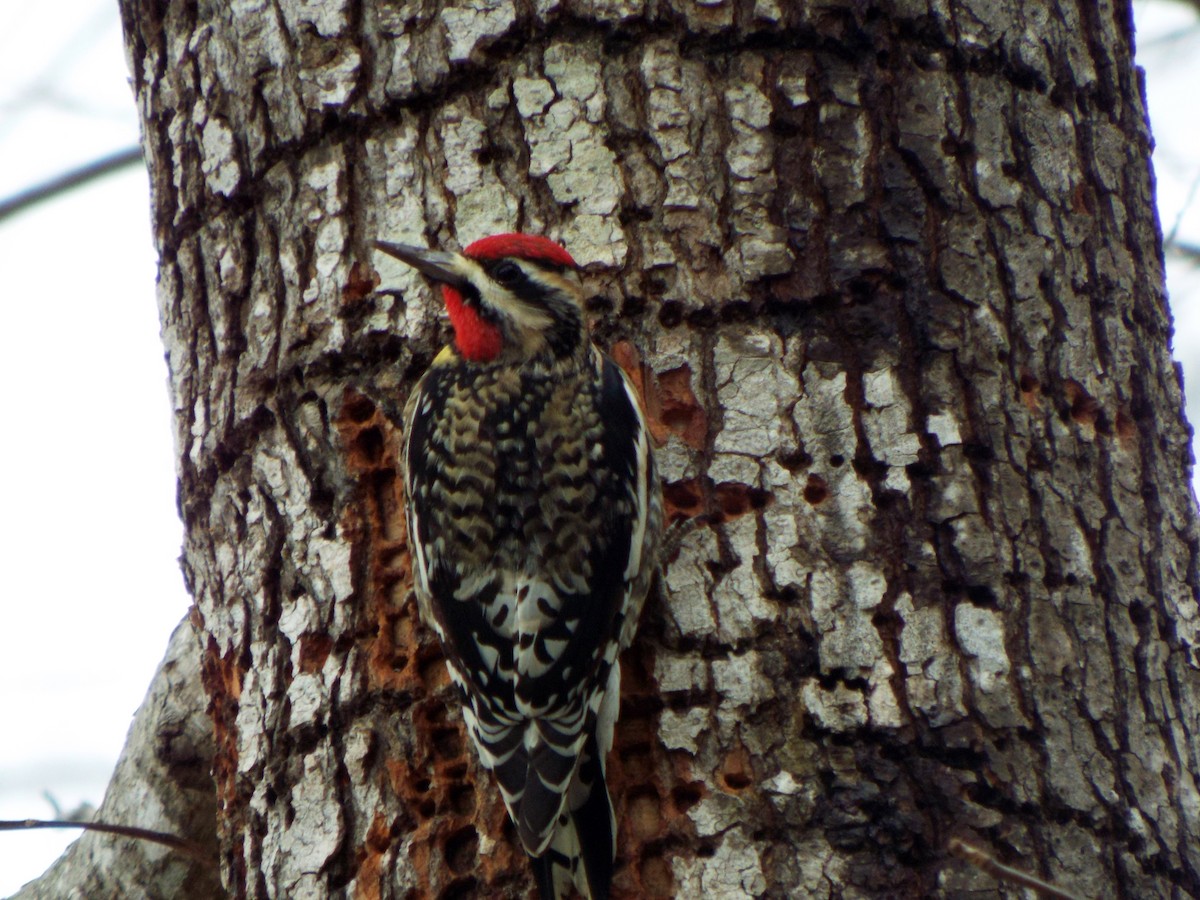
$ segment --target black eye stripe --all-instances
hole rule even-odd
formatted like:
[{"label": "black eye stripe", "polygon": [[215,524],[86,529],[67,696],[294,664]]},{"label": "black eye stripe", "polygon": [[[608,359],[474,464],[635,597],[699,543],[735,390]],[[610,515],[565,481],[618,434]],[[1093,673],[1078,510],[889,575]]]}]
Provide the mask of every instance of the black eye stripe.
[{"label": "black eye stripe", "polygon": [[510,260],[502,259],[489,268],[489,276],[504,287],[513,288],[527,280],[527,276],[520,266]]},{"label": "black eye stripe", "polygon": [[[511,259],[503,258],[487,266],[486,269],[490,277],[507,286],[501,274],[502,269],[506,275],[510,267],[524,274],[522,266]],[[565,274],[570,267],[546,260],[527,260],[523,262],[545,271],[561,275]]]},{"label": "black eye stripe", "polygon": [[566,286],[559,282],[565,269],[554,265],[547,265],[541,260],[518,260],[511,258],[503,258],[483,264],[487,278],[517,299],[530,306],[540,308],[550,313],[553,319],[566,324],[573,334],[578,330],[579,314],[569,296],[563,294]]}]

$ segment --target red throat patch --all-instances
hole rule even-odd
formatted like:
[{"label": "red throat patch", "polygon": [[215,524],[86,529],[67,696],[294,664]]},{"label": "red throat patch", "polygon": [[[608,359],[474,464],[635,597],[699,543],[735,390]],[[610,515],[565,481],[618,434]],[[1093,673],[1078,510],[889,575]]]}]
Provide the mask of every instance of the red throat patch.
[{"label": "red throat patch", "polygon": [[485,362],[497,358],[502,347],[502,339],[499,327],[484,320],[476,310],[467,305],[459,291],[447,285],[442,285],[442,291],[444,300],[455,334],[455,345],[463,357],[474,362]]}]

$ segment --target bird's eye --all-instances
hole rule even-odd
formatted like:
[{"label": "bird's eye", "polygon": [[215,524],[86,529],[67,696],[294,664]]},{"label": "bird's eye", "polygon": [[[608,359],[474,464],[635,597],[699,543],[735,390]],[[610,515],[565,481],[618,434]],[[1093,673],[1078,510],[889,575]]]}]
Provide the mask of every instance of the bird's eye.
[{"label": "bird's eye", "polygon": [[497,264],[491,273],[493,279],[502,285],[507,287],[511,287],[521,281],[524,277],[524,273],[519,265],[509,260],[504,260]]}]

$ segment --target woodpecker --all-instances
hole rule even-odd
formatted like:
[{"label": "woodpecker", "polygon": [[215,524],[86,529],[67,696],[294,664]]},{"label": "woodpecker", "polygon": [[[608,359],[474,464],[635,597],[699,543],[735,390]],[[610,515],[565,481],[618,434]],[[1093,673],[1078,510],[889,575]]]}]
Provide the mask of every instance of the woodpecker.
[{"label": "woodpecker", "polygon": [[439,283],[455,335],[414,388],[405,410],[404,464],[408,524],[418,603],[423,620],[435,630],[462,701],[465,724],[483,766],[493,773],[520,841],[531,859],[542,900],[562,900],[574,886],[585,899],[608,899],[615,855],[616,824],[604,774],[619,707],[619,652],[631,643],[656,564],[663,505],[649,435],[634,387],[621,369],[589,340],[578,267],[564,247],[540,235],[502,234],[478,240],[458,253],[376,241],[375,247]]}]

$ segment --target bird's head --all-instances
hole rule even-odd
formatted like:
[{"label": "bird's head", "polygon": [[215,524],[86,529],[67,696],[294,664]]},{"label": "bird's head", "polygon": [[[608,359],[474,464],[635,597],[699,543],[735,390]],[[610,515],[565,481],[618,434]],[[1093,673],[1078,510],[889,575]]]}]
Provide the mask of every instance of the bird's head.
[{"label": "bird's head", "polygon": [[479,363],[503,358],[515,360],[562,357],[577,353],[588,343],[583,311],[583,291],[574,260],[562,246],[544,237],[519,234],[501,234],[477,240],[458,253],[376,241],[376,249],[404,262],[442,285],[443,296],[455,333],[455,346],[463,357]]}]

